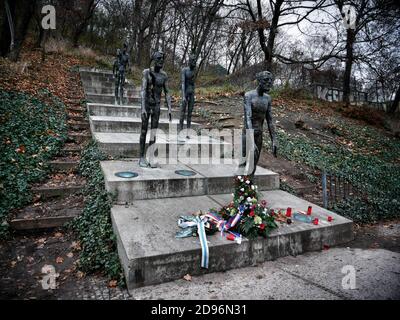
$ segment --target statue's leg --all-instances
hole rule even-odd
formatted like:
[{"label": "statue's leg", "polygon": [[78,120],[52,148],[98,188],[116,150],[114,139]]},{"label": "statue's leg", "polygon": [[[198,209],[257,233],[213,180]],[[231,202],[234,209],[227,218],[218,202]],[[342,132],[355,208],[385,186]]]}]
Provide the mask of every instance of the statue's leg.
[{"label": "statue's leg", "polygon": [[253,171],[251,175],[254,176],[255,172],[256,172],[258,163],[261,155],[263,140],[263,132],[260,130],[258,130],[254,132],[254,137],[256,148],[254,156],[254,166]]},{"label": "statue's leg", "polygon": [[[239,168],[242,170],[244,170],[247,164],[246,157],[246,131],[247,130],[243,129],[242,134],[241,158],[238,160],[240,160],[239,164]],[[242,175],[245,174],[241,172],[240,174]]]},{"label": "statue's leg", "polygon": [[[159,126],[160,112],[161,112],[160,105],[157,105],[154,109],[154,110],[151,116],[151,134],[150,138],[149,147],[154,145],[156,142],[156,136],[157,130]],[[152,168],[156,168],[157,166],[153,159],[150,159],[150,165]]]},{"label": "statue's leg", "polygon": [[125,77],[125,72],[123,72],[122,74],[121,72],[120,88],[120,104],[123,105],[124,103],[124,93]]},{"label": "statue's leg", "polygon": [[189,94],[187,98],[188,98],[188,109],[187,122],[187,126],[189,130],[191,128],[192,116],[192,115],[194,108],[195,103],[194,94],[192,93],[193,94]]},{"label": "statue's leg", "polygon": [[180,111],[180,116],[179,131],[182,131],[184,126],[184,122],[186,115],[187,101],[186,103],[182,101]]},{"label": "statue's leg", "polygon": [[154,109],[151,119],[151,127],[152,131],[151,134],[150,143],[151,145],[155,143],[156,141],[156,132],[154,132],[158,129],[159,125],[160,114],[161,108],[160,110],[160,105],[157,105]]},{"label": "statue's leg", "polygon": [[115,100],[116,104],[119,104],[119,71],[116,76],[115,85]]},{"label": "statue's leg", "polygon": [[149,117],[150,116],[148,112],[145,116],[143,113],[141,119],[142,123],[141,126],[140,145],[140,160],[139,165],[142,167],[149,167],[149,163],[145,160],[145,156],[146,138],[148,129]]}]

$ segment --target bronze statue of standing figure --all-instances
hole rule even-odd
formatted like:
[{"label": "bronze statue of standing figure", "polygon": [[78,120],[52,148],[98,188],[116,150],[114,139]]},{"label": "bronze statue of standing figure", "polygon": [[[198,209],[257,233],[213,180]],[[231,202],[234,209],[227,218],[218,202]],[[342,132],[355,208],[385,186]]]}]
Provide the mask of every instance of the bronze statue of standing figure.
[{"label": "bronze statue of standing figure", "polygon": [[195,103],[195,84],[196,62],[196,55],[192,54],[189,59],[189,66],[182,69],[181,75],[182,89],[182,100],[180,112],[180,116],[179,131],[183,130],[185,118],[187,122],[187,129],[191,129],[191,123],[192,115]]},{"label": "bronze statue of standing figure", "polygon": [[147,132],[150,118],[151,118],[151,133],[149,147],[155,144],[156,140],[156,130],[159,126],[161,98],[162,92],[164,91],[166,100],[166,104],[168,109],[169,121],[172,122],[171,103],[171,98],[169,94],[168,83],[168,77],[165,71],[162,69],[164,65],[164,53],[160,52],[155,52],[152,57],[152,62],[154,62],[154,67],[144,70],[141,91],[141,116],[142,124],[140,140],[140,161],[139,163],[140,167],[149,168],[157,167],[145,158],[145,149]]},{"label": "bronze statue of standing figure", "polygon": [[[250,149],[254,156],[254,167],[251,166],[251,177],[255,174],[262,150],[263,142],[263,127],[266,119],[268,125],[269,133],[272,143],[272,151],[275,157],[277,156],[277,145],[275,129],[272,118],[272,100],[269,94],[268,94],[272,87],[273,83],[273,75],[267,71],[256,74],[256,77],[258,84],[257,89],[246,93],[244,101],[244,127],[247,135],[252,133],[248,130],[254,130],[254,137],[248,137],[247,142],[250,140],[253,144]],[[243,151],[246,152],[246,136],[244,133],[243,138]],[[246,166],[246,164],[242,164],[241,167]]]},{"label": "bronze statue of standing figure", "polygon": [[123,105],[124,94],[125,78],[126,72],[130,64],[130,60],[128,52],[128,47],[125,42],[122,52],[119,48],[117,51],[117,56],[113,68],[113,74],[115,78],[115,98],[116,104]]}]

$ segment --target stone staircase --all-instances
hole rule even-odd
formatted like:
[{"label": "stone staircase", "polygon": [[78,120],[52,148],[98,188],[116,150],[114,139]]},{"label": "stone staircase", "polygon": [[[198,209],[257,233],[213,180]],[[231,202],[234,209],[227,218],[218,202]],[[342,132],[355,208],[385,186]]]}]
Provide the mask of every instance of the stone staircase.
[{"label": "stone staircase", "polygon": [[[282,225],[266,239],[249,240],[245,239],[241,245],[229,241],[217,235],[208,238],[210,254],[210,265],[208,271],[200,268],[201,248],[198,238],[176,239],[175,234],[178,230],[177,221],[180,216],[222,207],[232,201],[233,177],[240,173],[234,160],[232,164],[204,164],[200,158],[198,164],[187,163],[185,157],[176,157],[175,155],[183,154],[194,145],[193,149],[211,146],[210,150],[222,149],[225,143],[211,137],[202,137],[182,144],[176,134],[177,119],[170,124],[167,120],[167,110],[162,111],[161,127],[174,133],[160,136],[157,141],[157,147],[166,149],[170,161],[154,169],[143,169],[138,166],[140,125],[140,109],[138,103],[138,90],[128,86],[132,93],[125,106],[114,106],[112,74],[108,71],[81,69],[80,73],[86,91],[92,134],[103,151],[114,157],[123,157],[120,161],[106,161],[101,164],[104,175],[107,190],[117,194],[116,201],[111,213],[114,231],[117,237],[119,255],[126,277],[128,288],[132,293],[135,288],[179,279],[187,274],[198,275],[208,272],[214,272],[247,266],[289,255],[296,255],[313,250],[320,250],[327,246],[333,246],[350,241],[353,237],[351,221],[299,198],[280,190],[279,175],[264,168],[258,168],[255,180],[263,197],[274,208],[292,208],[296,210],[306,210],[311,204],[315,216],[321,221],[318,226],[297,222],[290,225]],[[127,179],[118,177],[116,173],[135,172],[138,177]],[[178,170],[187,170],[192,176],[178,175]],[[333,216],[334,222],[328,222],[327,216]],[[175,111],[174,118],[178,118]]]}]

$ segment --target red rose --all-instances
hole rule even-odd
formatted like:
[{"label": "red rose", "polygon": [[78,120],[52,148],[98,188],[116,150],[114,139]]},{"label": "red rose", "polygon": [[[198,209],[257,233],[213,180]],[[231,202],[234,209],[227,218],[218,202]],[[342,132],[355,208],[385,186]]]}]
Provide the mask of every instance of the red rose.
[{"label": "red rose", "polygon": [[255,216],[255,212],[253,211],[251,211],[249,215],[251,216],[249,217],[254,217]]},{"label": "red rose", "polygon": [[264,231],[266,227],[265,224],[261,224],[260,226],[260,230]]}]

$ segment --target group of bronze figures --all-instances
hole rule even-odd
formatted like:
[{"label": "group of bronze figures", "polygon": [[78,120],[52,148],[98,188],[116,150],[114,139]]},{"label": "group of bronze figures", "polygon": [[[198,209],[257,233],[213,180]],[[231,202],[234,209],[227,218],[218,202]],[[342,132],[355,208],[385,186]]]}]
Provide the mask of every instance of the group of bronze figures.
[{"label": "group of bronze figures", "polygon": [[[143,77],[141,91],[141,119],[142,123],[140,139],[140,166],[146,168],[151,168],[156,167],[152,162],[147,160],[145,156],[147,134],[150,122],[151,133],[149,147],[155,144],[156,140],[156,129],[158,129],[161,109],[161,99],[164,92],[170,123],[172,120],[172,110],[171,99],[168,87],[168,78],[167,73],[163,70],[164,64],[164,53],[158,51],[153,54],[151,60],[153,66],[143,71]],[[263,143],[263,127],[266,119],[272,143],[272,151],[275,156],[277,155],[277,147],[275,129],[272,119],[272,103],[269,93],[273,84],[273,75],[267,70],[256,75],[258,85],[256,89],[245,94],[244,105],[244,120],[243,151],[246,152],[246,142],[251,141],[254,147],[254,165],[251,175],[255,173],[257,165],[259,161]],[[195,100],[196,55],[189,56],[189,65],[183,68],[181,73],[182,93],[182,100],[180,111],[179,131],[183,131],[185,119],[187,124],[186,128],[190,129]],[[130,64],[129,59],[128,47],[125,44],[123,49],[117,51],[117,56],[114,66],[113,71],[115,79],[115,96],[117,104],[123,104],[124,94],[125,76]],[[247,132],[253,132],[250,140],[246,134]]]}]

